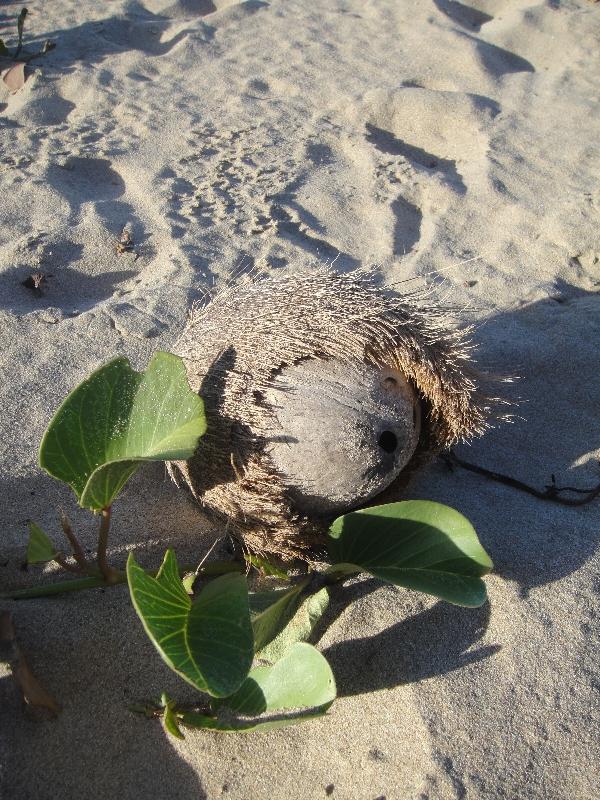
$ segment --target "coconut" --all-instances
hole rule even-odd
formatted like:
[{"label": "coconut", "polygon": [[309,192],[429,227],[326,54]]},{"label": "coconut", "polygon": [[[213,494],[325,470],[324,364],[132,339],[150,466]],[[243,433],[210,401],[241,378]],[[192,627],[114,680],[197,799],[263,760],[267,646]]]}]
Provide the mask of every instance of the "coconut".
[{"label": "coconut", "polygon": [[310,559],[332,517],[369,502],[398,478],[408,474],[443,449],[483,433],[487,427],[491,401],[478,387],[479,380],[473,368],[470,328],[456,329],[450,323],[448,313],[418,294],[397,295],[378,288],[367,274],[342,275],[320,270],[312,273],[250,280],[221,290],[203,307],[194,309],[174,350],[185,362],[189,384],[204,399],[208,427],[192,460],[169,463],[169,472],[178,483],[182,478],[201,505],[227,519],[230,530],[249,550]]}]

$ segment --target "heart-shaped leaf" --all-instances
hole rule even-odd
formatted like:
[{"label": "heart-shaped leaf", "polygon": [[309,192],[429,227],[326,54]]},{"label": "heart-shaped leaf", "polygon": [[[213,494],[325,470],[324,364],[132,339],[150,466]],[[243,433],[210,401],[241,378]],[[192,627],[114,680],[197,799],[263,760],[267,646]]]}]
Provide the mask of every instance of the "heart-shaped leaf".
[{"label": "heart-shaped leaf", "polygon": [[210,581],[202,590],[194,602],[186,592],[179,576],[177,562],[173,551],[168,550],[156,578],[151,577],[137,564],[132,554],[128,557],[127,574],[132,601],[148,635],[164,660],[173,670],[199,690],[218,697],[230,695],[242,684],[250,669],[253,657],[253,639],[245,576],[233,572]]},{"label": "heart-shaped leaf", "polygon": [[[236,714],[252,718],[228,720],[190,712],[182,713],[179,718],[184,725],[227,732],[270,730],[295,724],[324,715],[336,697],[335,680],[328,662],[320,652],[310,645],[298,642],[273,666],[254,668],[237,692],[228,698],[212,703],[215,708],[226,707]],[[293,711],[297,713],[262,719],[258,715]]]},{"label": "heart-shaped leaf", "polygon": [[57,550],[53,543],[44,531],[35,522],[30,522],[29,527],[30,535],[27,550],[27,564],[43,563],[51,561],[58,555]]},{"label": "heart-shaped leaf", "polygon": [[328,549],[334,565],[328,569],[329,573],[350,574],[363,571],[394,584],[425,592],[458,605],[479,606],[486,601],[486,589],[481,577],[492,569],[493,564],[480,543],[470,522],[456,510],[437,502],[416,500],[394,503],[365,509],[347,514],[335,520],[330,529],[328,539]]},{"label": "heart-shaped leaf", "polygon": [[141,374],[133,370],[126,359],[118,358],[100,368],[78,386],[65,400],[56,413],[44,435],[40,449],[40,465],[54,477],[67,483],[73,488],[82,506],[97,511],[109,506],[129,478],[145,461],[182,460],[192,456],[200,438],[207,429],[202,401],[189,387],[183,362],[172,354],[159,352],[155,354],[146,371]]}]

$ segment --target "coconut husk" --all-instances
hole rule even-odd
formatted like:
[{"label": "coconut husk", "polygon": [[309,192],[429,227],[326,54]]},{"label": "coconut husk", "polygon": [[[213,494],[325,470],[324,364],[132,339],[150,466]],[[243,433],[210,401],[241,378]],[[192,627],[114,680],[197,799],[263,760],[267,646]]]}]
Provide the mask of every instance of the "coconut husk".
[{"label": "coconut husk", "polygon": [[488,428],[493,400],[481,388],[482,382],[474,368],[471,327],[455,328],[448,313],[418,293],[396,295],[378,288],[367,274],[342,275],[321,270],[307,275],[249,279],[245,284],[223,288],[202,307],[193,308],[187,326],[173,351],[184,360],[190,386],[204,398],[208,427],[194,457],[189,462],[173,462],[168,467],[175,480],[183,479],[201,505],[227,519],[228,528],[249,550],[276,554],[284,558],[301,557],[310,560],[329,520],[299,514],[265,447],[274,425],[273,408],[264,400],[278,375],[288,367],[308,359],[335,359],[350,366],[358,363],[399,370],[416,389],[421,402],[422,418],[419,442],[403,476],[413,471],[443,449],[482,434]]}]

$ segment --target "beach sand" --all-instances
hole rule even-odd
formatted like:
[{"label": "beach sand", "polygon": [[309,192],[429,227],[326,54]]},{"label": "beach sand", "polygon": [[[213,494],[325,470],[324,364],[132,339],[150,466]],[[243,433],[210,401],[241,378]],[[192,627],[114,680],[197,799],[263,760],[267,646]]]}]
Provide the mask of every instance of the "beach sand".
[{"label": "beach sand", "polygon": [[[429,288],[435,298],[458,309],[461,323],[475,323],[480,367],[520,379],[504,388],[517,417],[458,453],[465,458],[543,488],[554,472],[559,485],[592,486],[600,480],[600,117],[600,5],[584,0],[470,0],[469,5],[453,0],[255,0],[31,1],[25,28],[25,56],[50,39],[57,48],[30,63],[25,86],[13,94],[0,81],[0,581],[4,590],[42,581],[40,569],[22,570],[29,518],[57,536],[57,507],[68,512],[86,547],[95,547],[95,520],[77,508],[73,494],[37,467],[37,451],[43,431],[65,394],[97,366],[121,353],[143,369],[154,351],[174,345],[192,302],[244,270],[273,275],[331,261],[339,272],[374,265],[383,286]],[[37,674],[64,707],[57,720],[39,722],[24,713],[11,678],[0,678],[0,793],[9,800],[110,797],[376,800],[496,799],[589,800],[598,791],[598,638],[597,583],[600,502],[572,509],[543,501],[437,461],[419,475],[406,496],[446,501],[471,519],[496,566],[487,582],[490,602],[480,609],[460,609],[416,593],[365,580],[354,587],[352,605],[336,603],[319,646],[330,660],[341,696],[325,719],[275,733],[227,736],[191,731],[182,742],[166,737],[159,724],[128,713],[127,703],[162,692],[189,701],[194,693],[160,661],[134,613],[125,587],[23,602],[1,601],[12,612],[22,646]],[[110,557],[120,565],[131,548],[146,567],[156,567],[168,545],[185,561],[199,560],[219,532],[169,480],[161,464],[138,472],[115,507]],[[19,3],[5,2],[0,10],[0,37],[13,48]],[[37,271],[48,276],[39,294],[21,284]],[[124,227],[130,231],[134,250],[118,254],[116,243]]]}]

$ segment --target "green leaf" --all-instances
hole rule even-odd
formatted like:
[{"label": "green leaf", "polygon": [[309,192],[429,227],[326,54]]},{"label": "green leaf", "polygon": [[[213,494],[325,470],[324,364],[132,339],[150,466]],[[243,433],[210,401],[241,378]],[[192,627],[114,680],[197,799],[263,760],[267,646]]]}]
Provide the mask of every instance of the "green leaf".
[{"label": "green leaf", "polygon": [[288,651],[293,644],[307,641],[313,632],[316,625],[329,605],[329,592],[326,587],[308,596],[301,595],[299,599],[300,603],[295,612],[287,622],[271,640],[256,653],[261,660],[275,663]]},{"label": "green leaf", "polygon": [[187,572],[182,578],[182,582],[184,589],[188,595],[193,595],[193,587],[197,577],[195,572]]},{"label": "green leaf", "polygon": [[364,571],[394,584],[425,592],[457,605],[478,606],[486,601],[486,589],[481,577],[493,568],[492,562],[480,543],[470,522],[456,510],[436,502],[416,500],[388,504],[350,513],[336,519],[329,530],[328,549],[334,564],[327,572],[350,574],[357,571]]},{"label": "green leaf", "polygon": [[[324,715],[336,697],[335,680],[328,662],[320,652],[310,645],[298,642],[274,666],[254,668],[238,691],[228,698],[212,703],[217,708],[227,707],[231,711],[254,719],[235,719],[215,718],[191,712],[183,713],[180,717],[181,722],[190,727],[199,727],[226,732],[268,730],[295,724]],[[302,712],[276,718],[256,719],[259,714],[299,710]]]},{"label": "green leaf", "polygon": [[170,734],[179,739],[184,739],[184,736],[179,727],[177,716],[175,712],[175,703],[164,692],[161,699],[164,710],[162,719],[165,730]]},{"label": "green leaf", "polygon": [[27,550],[27,564],[43,563],[51,561],[55,558],[58,553],[53,543],[41,528],[35,522],[30,522],[29,527],[29,540]]},{"label": "green leaf", "polygon": [[189,388],[183,361],[172,354],[159,352],[155,354],[145,372],[139,373],[133,370],[126,359],[118,358],[100,368],[79,385],[65,400],[56,413],[44,435],[40,449],[39,464],[54,477],[69,484],[77,495],[80,505],[98,511],[110,505],[128,479],[145,461],[184,460],[193,455],[200,437],[207,430],[202,400]]},{"label": "green leaf", "polygon": [[330,667],[324,656],[314,646],[300,642],[293,645],[281,659],[273,666],[260,666],[253,669],[236,693],[218,702],[218,706],[226,706],[236,713],[251,716],[266,712],[285,711],[297,709],[321,707],[332,703],[336,695],[335,681]]},{"label": "green leaf", "polygon": [[[303,599],[301,592],[307,585],[310,578],[307,578],[289,590],[282,590],[266,593],[260,593],[271,597],[273,601],[252,618],[252,624],[254,635],[254,646],[257,653],[261,651],[280,634],[293,617],[301,604]],[[257,600],[255,598],[252,604],[256,604]]]},{"label": "green leaf", "polygon": [[253,637],[248,602],[248,596],[245,576],[233,573],[226,574],[206,584],[193,604],[179,577],[177,562],[173,550],[168,550],[156,578],[151,577],[137,564],[132,554],[128,557],[127,574],[132,601],[148,635],[164,660],[173,670],[199,690],[215,696],[226,696],[234,692],[243,682],[251,667],[253,655]]},{"label": "green leaf", "polygon": [[287,572],[268,560],[255,554],[249,553],[244,555],[245,560],[263,574],[268,577],[276,577],[285,580],[289,580],[289,576]]}]

